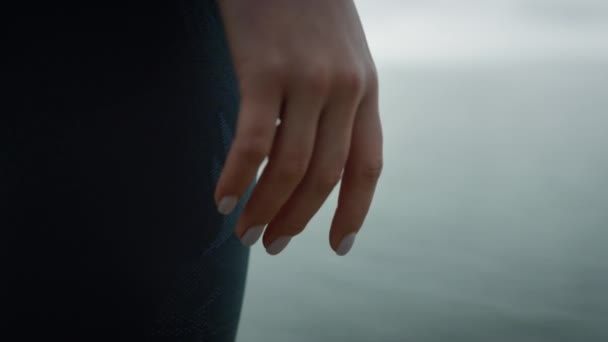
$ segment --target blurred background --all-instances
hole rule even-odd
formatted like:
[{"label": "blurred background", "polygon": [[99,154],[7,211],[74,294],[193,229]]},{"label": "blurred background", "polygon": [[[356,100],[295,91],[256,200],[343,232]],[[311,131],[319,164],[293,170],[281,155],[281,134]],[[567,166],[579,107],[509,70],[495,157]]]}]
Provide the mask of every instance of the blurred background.
[{"label": "blurred background", "polygon": [[381,79],[381,109],[385,133],[385,170],[379,185],[374,206],[349,256],[337,258],[328,245],[328,230],[336,198],[335,193],[310,225],[279,257],[268,256],[259,244],[253,248],[239,336],[239,342],[362,341],[368,342],[503,341],[608,341],[608,0],[358,0],[358,6]]}]

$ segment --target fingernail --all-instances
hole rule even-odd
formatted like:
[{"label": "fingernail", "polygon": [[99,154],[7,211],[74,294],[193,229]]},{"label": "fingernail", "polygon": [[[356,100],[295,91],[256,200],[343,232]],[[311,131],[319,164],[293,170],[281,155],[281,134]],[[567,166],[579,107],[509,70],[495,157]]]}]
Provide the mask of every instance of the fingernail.
[{"label": "fingernail", "polygon": [[253,226],[246,230],[245,235],[244,233],[240,240],[242,244],[249,247],[256,243],[262,234],[265,227],[265,225],[255,225],[257,226]]},{"label": "fingernail", "polygon": [[232,196],[228,196],[221,199],[218,205],[218,209],[219,213],[223,215],[227,215],[231,213],[234,209],[235,208],[238,201],[236,197]]},{"label": "fingernail", "polygon": [[279,254],[283,249],[287,246],[291,239],[292,238],[288,236],[284,236],[278,238],[270,244],[270,245],[266,250],[268,254],[273,255]]},{"label": "fingernail", "polygon": [[352,233],[345,236],[340,243],[336,251],[337,255],[342,256],[346,255],[349,252],[353,245],[355,240],[356,234],[357,233]]}]

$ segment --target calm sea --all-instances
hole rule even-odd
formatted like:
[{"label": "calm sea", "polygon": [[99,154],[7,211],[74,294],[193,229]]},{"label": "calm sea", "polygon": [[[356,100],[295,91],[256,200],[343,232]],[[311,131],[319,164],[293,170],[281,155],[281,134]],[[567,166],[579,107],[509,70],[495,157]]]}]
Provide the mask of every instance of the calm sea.
[{"label": "calm sea", "polygon": [[469,66],[381,67],[382,112],[385,129],[385,168],[373,208],[350,254],[340,259],[328,247],[328,227],[335,204],[334,195],[304,233],[292,241],[289,247],[278,257],[267,256],[259,245],[253,248],[239,342],[298,342],[325,341],[376,342],[423,341],[510,342],[543,341],[608,342],[608,61],[578,60],[573,61],[475,64]]}]

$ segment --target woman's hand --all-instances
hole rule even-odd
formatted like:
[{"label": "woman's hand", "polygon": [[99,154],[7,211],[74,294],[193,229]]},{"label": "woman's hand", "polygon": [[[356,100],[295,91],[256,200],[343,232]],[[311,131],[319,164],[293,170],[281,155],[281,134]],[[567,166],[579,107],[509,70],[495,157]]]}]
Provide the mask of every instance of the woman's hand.
[{"label": "woman's hand", "polygon": [[[239,83],[241,100],[235,137],[215,193],[220,213],[228,214],[247,189],[265,158],[268,162],[237,224],[236,233],[245,245],[252,245],[265,230],[263,241],[269,254],[278,254],[294,236],[301,232],[341,179],[338,204],[330,230],[330,246],[341,256],[349,251],[368,211],[382,166],[382,136],[379,116],[377,75],[353,0],[220,0],[219,4]],[[282,121],[276,126],[277,118]]]}]

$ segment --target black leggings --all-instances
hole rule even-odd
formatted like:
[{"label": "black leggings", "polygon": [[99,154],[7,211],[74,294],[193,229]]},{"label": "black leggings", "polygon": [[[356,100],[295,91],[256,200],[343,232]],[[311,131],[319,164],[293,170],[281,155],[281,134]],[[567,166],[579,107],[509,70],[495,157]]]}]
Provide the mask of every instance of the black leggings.
[{"label": "black leggings", "polygon": [[0,152],[1,220],[3,259],[2,272],[9,289],[2,291],[3,326],[1,341],[233,341],[237,330],[249,253],[234,236],[233,229],[239,210],[226,218],[218,214],[212,195],[232,137],[238,108],[237,86],[217,9],[213,0],[186,1],[134,2],[125,1],[81,2],[66,9],[60,2],[50,1],[15,12],[14,33],[9,52],[14,59],[7,77],[11,83],[10,104],[3,111],[0,126],[1,148]]}]

